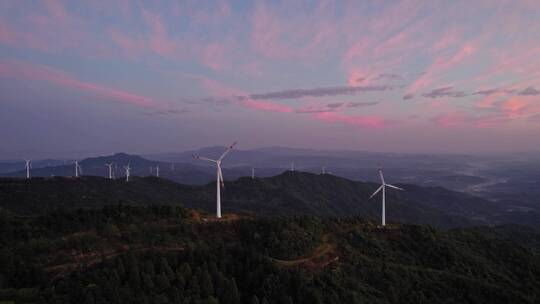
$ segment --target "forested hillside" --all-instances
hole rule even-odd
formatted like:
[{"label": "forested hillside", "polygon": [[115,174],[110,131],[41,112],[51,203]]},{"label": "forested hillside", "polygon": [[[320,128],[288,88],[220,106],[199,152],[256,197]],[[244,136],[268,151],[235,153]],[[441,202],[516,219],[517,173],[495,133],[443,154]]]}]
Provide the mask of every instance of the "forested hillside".
[{"label": "forested hillside", "polygon": [[[0,179],[0,206],[20,214],[38,214],[52,208],[99,207],[112,204],[119,204],[144,206],[149,204],[181,206],[215,212],[215,182],[202,186],[191,186],[178,184],[169,180],[152,177],[134,177],[128,182],[122,179],[113,180],[97,177],[84,176],[79,178],[54,177],[50,178],[34,178],[30,180],[8,178]],[[368,198],[379,185],[372,183],[356,182],[328,174],[321,175],[301,172],[287,172],[277,176],[266,178],[241,178],[235,181],[225,183],[225,187],[222,191],[222,206],[226,212],[247,212],[259,215],[291,215],[344,216],[357,215],[373,219],[380,219],[381,206],[380,197]],[[533,211],[510,211],[496,203],[472,196],[438,187],[425,187],[403,184],[404,192],[391,189],[387,192],[387,220],[399,222],[433,225],[439,227],[455,227],[475,225],[496,225],[509,223],[525,224],[540,227],[540,215]]]},{"label": "forested hillside", "polygon": [[[540,298],[540,259],[536,252],[508,239],[506,227],[441,231],[427,226],[394,224],[382,230],[373,222],[359,218],[324,219],[312,217],[289,217],[259,218],[238,214],[231,215],[220,221],[181,207],[161,206],[138,207],[112,206],[106,208],[66,211],[58,210],[36,217],[20,217],[4,211],[0,215],[0,301],[14,301],[21,303],[272,303],[537,303]],[[512,229],[512,235],[520,234],[518,229]]]}]

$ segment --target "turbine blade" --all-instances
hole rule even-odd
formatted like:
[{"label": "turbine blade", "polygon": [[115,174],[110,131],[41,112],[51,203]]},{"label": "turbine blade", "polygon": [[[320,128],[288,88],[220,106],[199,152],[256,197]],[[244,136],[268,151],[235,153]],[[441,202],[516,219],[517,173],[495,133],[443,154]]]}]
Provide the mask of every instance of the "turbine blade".
[{"label": "turbine blade", "polygon": [[216,163],[217,161],[212,159],[196,155],[193,155],[193,158],[203,160],[212,162]]},{"label": "turbine blade", "polygon": [[384,185],[382,185],[368,198],[371,199],[373,197],[383,189]]},{"label": "turbine blade", "polygon": [[390,184],[386,184],[386,186],[387,186],[394,189],[403,191],[404,189],[394,186]]},{"label": "turbine blade", "polygon": [[218,160],[221,161],[234,147],[237,143],[236,140],[233,144],[228,147],[227,148],[219,158]]},{"label": "turbine blade", "polygon": [[381,180],[381,181],[384,186],[385,182],[383,174],[382,169],[382,168],[379,169],[379,173]]}]

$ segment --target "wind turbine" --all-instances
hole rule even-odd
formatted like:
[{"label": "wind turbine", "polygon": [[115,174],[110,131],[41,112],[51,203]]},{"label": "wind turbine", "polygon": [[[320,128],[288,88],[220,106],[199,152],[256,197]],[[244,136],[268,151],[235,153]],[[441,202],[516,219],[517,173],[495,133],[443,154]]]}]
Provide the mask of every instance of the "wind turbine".
[{"label": "wind turbine", "polygon": [[82,169],[79,164],[77,160],[75,162],[75,177],[79,177],[82,173]]},{"label": "wind turbine", "polygon": [[113,179],[113,174],[112,170],[113,162],[110,163],[108,163],[104,165],[108,167],[108,177],[109,179]]},{"label": "wind turbine", "polygon": [[156,177],[159,177],[159,171],[160,169],[158,164],[155,169],[156,169]]},{"label": "wind turbine", "polygon": [[293,160],[291,163],[291,171],[295,171],[295,164]]},{"label": "wind turbine", "polygon": [[226,148],[226,149],[220,157],[216,160],[196,155],[193,155],[194,158],[198,159],[212,162],[216,164],[217,173],[216,182],[217,187],[216,190],[217,191],[216,196],[216,207],[217,209],[216,214],[217,218],[221,218],[221,205],[220,186],[224,187],[223,175],[222,172],[221,167],[221,163],[225,156],[233,149],[237,142],[234,142],[233,144]]},{"label": "wind turbine", "polygon": [[381,186],[371,195],[369,199],[373,197],[382,190],[382,224],[383,228],[386,224],[385,217],[385,191],[386,187],[389,187],[398,190],[405,190],[403,189],[390,184],[385,183],[382,168],[379,168],[379,173],[381,180]]},{"label": "wind turbine", "polygon": [[321,173],[322,175],[326,174],[326,168],[324,165],[321,169]]},{"label": "wind turbine", "polygon": [[126,182],[129,182],[130,173],[131,169],[129,164],[129,162],[127,166],[124,166],[124,167],[126,174]]},{"label": "wind turbine", "polygon": [[255,177],[255,169],[256,168],[252,167],[251,174],[251,179],[254,179]]},{"label": "wind turbine", "polygon": [[31,163],[31,159],[24,160],[26,161],[26,178],[29,179],[30,179],[30,175]]}]

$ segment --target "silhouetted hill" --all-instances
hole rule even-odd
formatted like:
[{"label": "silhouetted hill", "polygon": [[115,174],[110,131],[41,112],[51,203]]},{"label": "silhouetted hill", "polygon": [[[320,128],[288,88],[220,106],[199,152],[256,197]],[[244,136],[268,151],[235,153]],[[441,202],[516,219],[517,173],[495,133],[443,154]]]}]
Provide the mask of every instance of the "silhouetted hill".
[{"label": "silhouetted hill", "polygon": [[[83,207],[96,207],[120,203],[134,205],[143,205],[152,204],[181,205],[192,208],[200,208],[211,212],[215,211],[215,183],[199,186],[182,185],[168,180],[151,177],[141,178],[133,177],[130,182],[85,176],[80,178],[34,178],[30,180],[16,179],[0,179],[0,206],[23,213],[41,212],[46,209],[61,206],[70,208]],[[285,215],[296,214],[326,216],[340,216],[359,215],[379,220],[381,207],[380,196],[368,199],[378,185],[373,183],[356,182],[327,174],[321,175],[299,172],[287,172],[277,176],[268,178],[241,178],[235,181],[227,182],[222,192],[222,205],[225,212],[236,211],[251,212],[262,215]],[[469,195],[437,187],[421,187],[413,185],[398,185],[406,191],[395,191],[390,188],[387,192],[387,220],[412,223],[421,223],[444,227],[487,224],[518,223],[538,226],[538,214],[529,212],[519,213],[506,211],[494,203]]]},{"label": "silhouetted hill", "polygon": [[[213,169],[202,166],[198,166],[188,163],[174,163],[149,160],[137,155],[122,153],[117,153],[113,155],[88,158],[78,161],[82,171],[81,176],[93,176],[108,177],[108,168],[104,165],[108,163],[113,163],[113,173],[117,178],[125,176],[125,166],[130,165],[132,176],[150,176],[156,174],[156,167],[159,166],[160,176],[166,178],[185,184],[206,184],[214,178]],[[68,164],[49,166],[33,167],[31,174],[32,177],[48,177],[59,176],[70,177],[75,175],[74,161],[69,161]],[[12,177],[25,177],[24,163],[20,170],[13,172],[3,174],[3,176]]]}]

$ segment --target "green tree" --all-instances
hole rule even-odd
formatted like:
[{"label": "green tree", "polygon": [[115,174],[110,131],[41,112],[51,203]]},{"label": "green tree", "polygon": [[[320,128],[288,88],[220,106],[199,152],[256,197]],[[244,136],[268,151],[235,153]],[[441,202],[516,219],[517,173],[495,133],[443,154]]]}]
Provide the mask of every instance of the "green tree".
[{"label": "green tree", "polygon": [[257,296],[255,295],[253,295],[251,299],[250,304],[260,304],[260,302]]},{"label": "green tree", "polygon": [[201,297],[205,298],[211,295],[214,295],[214,288],[211,276],[207,270],[206,270],[202,273],[201,278],[200,286],[201,288]]},{"label": "green tree", "polygon": [[105,225],[102,232],[105,237],[108,238],[119,237],[121,233],[119,229],[115,224],[109,223]]}]

